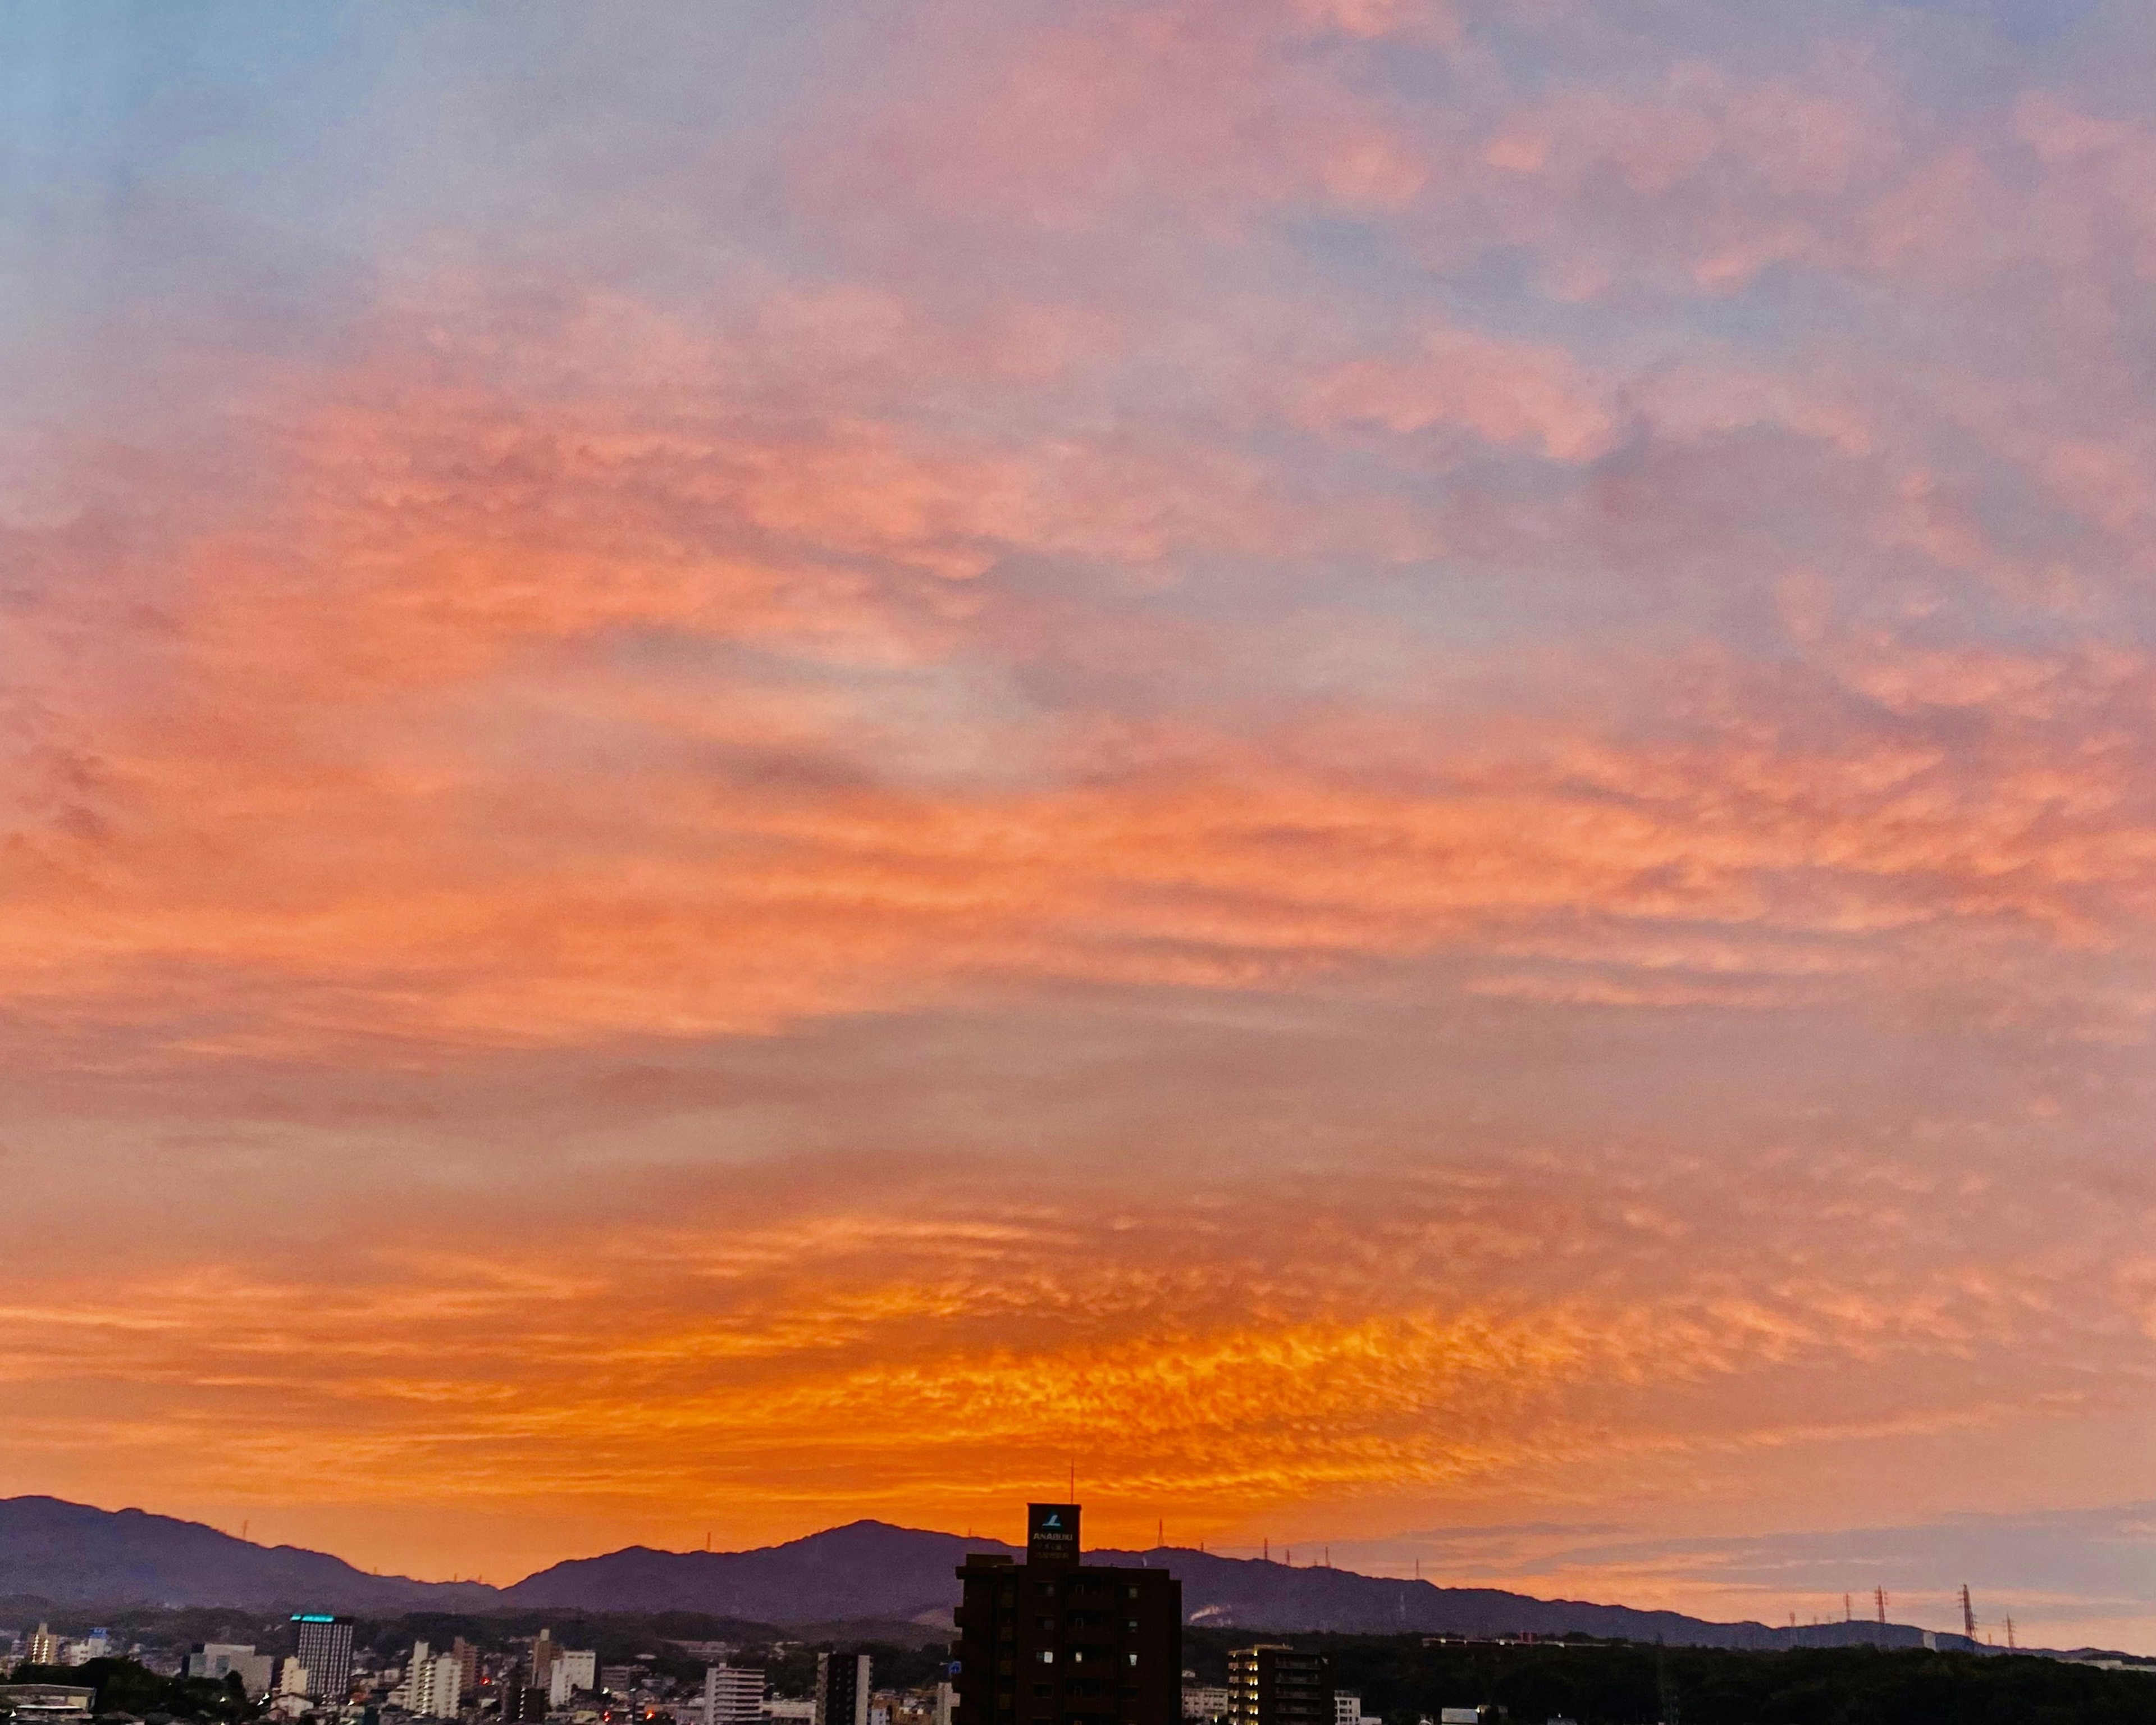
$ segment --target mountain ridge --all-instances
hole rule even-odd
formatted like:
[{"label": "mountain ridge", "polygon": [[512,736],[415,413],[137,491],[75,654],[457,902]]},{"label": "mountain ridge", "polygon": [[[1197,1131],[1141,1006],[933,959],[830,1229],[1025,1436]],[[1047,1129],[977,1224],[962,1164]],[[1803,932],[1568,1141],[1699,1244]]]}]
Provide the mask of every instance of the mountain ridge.
[{"label": "mountain ridge", "polygon": [[[232,1605],[357,1611],[555,1609],[652,1613],[680,1609],[788,1626],[878,1619],[947,1627],[959,1591],[952,1570],[968,1552],[1019,1555],[1009,1543],[864,1519],[771,1546],[737,1552],[669,1552],[642,1545],[553,1563],[507,1587],[372,1574],[330,1554],[290,1546],[263,1547],[203,1525],[133,1508],[111,1512],[43,1496],[0,1499],[0,1594],[33,1594],[61,1604]],[[1832,1624],[1787,1630],[1751,1621],[1723,1623],[1674,1612],[1368,1575],[1327,1566],[1303,1567],[1164,1546],[1144,1551],[1091,1550],[1086,1563],[1171,1566],[1183,1584],[1186,1619],[1195,1626],[1302,1632],[1561,1635],[1568,1633],[1690,1645],[1765,1648],[1864,1642],[1888,1646],[1923,1645],[1926,1632],[1906,1625]],[[1967,1646],[1966,1637],[1941,1634],[1930,1639],[1939,1646]]]}]

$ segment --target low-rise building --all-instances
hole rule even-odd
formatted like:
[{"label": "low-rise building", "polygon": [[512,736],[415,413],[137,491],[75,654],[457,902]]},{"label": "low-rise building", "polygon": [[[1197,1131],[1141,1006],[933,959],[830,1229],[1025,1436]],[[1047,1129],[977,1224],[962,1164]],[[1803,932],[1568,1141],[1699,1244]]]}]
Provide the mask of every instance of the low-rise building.
[{"label": "low-rise building", "polygon": [[89,1720],[96,1698],[95,1689],[54,1684],[27,1683],[23,1684],[0,1684],[0,1706],[10,1710],[20,1725],[69,1725],[69,1722]]},{"label": "low-rise building", "polygon": [[1181,1717],[1186,1721],[1207,1722],[1224,1720],[1229,1710],[1229,1691],[1224,1686],[1195,1685],[1186,1683],[1181,1691]]},{"label": "low-rise building", "polygon": [[110,1631],[105,1628],[95,1628],[87,1636],[69,1640],[62,1647],[59,1662],[66,1666],[79,1666],[95,1659],[109,1656],[111,1650]]},{"label": "low-rise building", "polygon": [[599,1686],[595,1650],[556,1649],[547,1681],[550,1707],[564,1707],[574,1694],[593,1692]]},{"label": "low-rise building", "polygon": [[195,1644],[183,1663],[183,1676],[221,1682],[230,1676],[238,1676],[249,1698],[260,1700],[270,1692],[275,1662],[271,1656],[258,1654],[252,1644]]}]

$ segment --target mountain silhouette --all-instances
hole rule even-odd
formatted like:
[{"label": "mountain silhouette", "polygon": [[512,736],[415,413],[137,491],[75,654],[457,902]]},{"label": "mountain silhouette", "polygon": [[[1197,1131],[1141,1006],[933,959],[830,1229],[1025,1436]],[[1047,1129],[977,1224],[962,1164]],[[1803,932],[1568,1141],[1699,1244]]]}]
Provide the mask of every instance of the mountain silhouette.
[{"label": "mountain silhouette", "polygon": [[[967,1552],[1019,1553],[1004,1543],[863,1520],[770,1547],[737,1552],[667,1552],[639,1546],[557,1563],[506,1588],[372,1574],[331,1555],[288,1546],[261,1547],[199,1524],[132,1509],[110,1512],[49,1497],[0,1498],[0,1594],[34,1596],[59,1604],[228,1605],[366,1612],[554,1609],[647,1614],[681,1610],[786,1627],[875,1620],[947,1625],[959,1589],[952,1571]],[[1162,1547],[1144,1552],[1091,1551],[1085,1562],[1169,1568],[1183,1582],[1186,1618],[1195,1625],[1250,1630],[1471,1635],[1588,1634],[1603,1637],[1716,1647],[1923,1644],[1925,1632],[1907,1625],[1828,1624],[1790,1630],[1599,1603],[1545,1599],[1496,1589],[1463,1588]],[[1940,1647],[1968,1646],[1962,1635],[1935,1635]]]}]

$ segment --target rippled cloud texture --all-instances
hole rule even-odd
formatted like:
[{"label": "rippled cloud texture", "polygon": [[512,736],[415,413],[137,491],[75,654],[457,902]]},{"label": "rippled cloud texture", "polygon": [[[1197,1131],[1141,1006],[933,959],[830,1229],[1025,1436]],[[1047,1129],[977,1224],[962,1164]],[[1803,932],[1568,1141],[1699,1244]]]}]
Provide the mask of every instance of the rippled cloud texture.
[{"label": "rippled cloud texture", "polygon": [[1332,1543],[1372,1564],[1780,1620],[1885,1584],[1923,1621],[1968,1578],[2031,1640],[2156,1645],[2146,1526],[2156,1293],[2150,1026],[2156,1012],[2156,36],[2143,7],[1335,0],[932,0],[906,5],[18,8],[4,14],[0,430],[0,1486],[198,1515],[421,1574],[490,1576],[624,1542],[757,1543],[858,1515],[996,1530],[1073,1463],[1102,1538]]}]

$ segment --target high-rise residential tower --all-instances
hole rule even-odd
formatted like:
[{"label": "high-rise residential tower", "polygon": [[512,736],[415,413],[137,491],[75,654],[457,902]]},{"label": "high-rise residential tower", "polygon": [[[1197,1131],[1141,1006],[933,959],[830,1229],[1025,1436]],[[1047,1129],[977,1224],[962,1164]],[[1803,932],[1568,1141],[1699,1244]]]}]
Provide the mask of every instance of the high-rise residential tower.
[{"label": "high-rise residential tower", "polygon": [[[701,1725],[753,1725],[762,1717],[766,1685],[764,1671],[756,1668],[736,1667],[724,1663],[706,1667],[701,1713]],[[859,1686],[865,1693],[865,1683]]]},{"label": "high-rise residential tower", "polygon": [[1180,1725],[1181,1584],[1165,1569],[1082,1564],[1079,1505],[1029,1505],[1027,1558],[1022,1565],[998,1555],[970,1555],[957,1572],[964,1589],[959,1609],[954,1725]]},{"label": "high-rise residential tower", "polygon": [[416,1642],[403,1682],[393,1694],[393,1702],[420,1717],[454,1718],[461,1701],[462,1662],[454,1652],[434,1653],[427,1641]]},{"label": "high-rise residential tower", "polygon": [[296,1631],[297,1643],[295,1657],[306,1670],[310,1694],[316,1699],[341,1704],[349,1692],[353,1661],[353,1619],[322,1613],[295,1614],[290,1620]]},{"label": "high-rise residential tower", "polygon": [[870,1655],[834,1651],[819,1655],[814,1725],[867,1725],[871,1686],[871,1662]]}]

